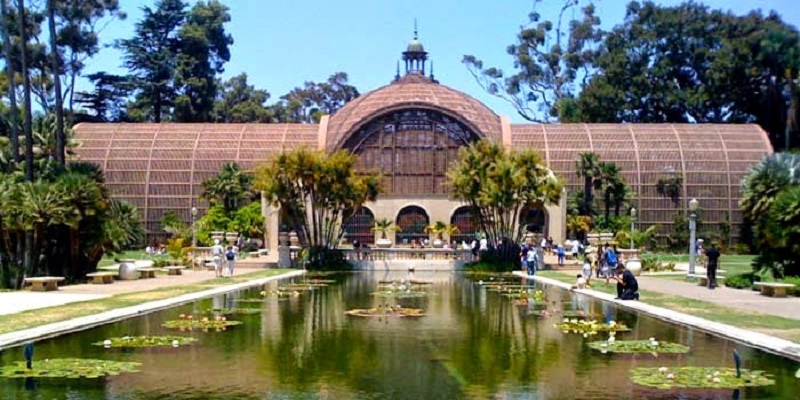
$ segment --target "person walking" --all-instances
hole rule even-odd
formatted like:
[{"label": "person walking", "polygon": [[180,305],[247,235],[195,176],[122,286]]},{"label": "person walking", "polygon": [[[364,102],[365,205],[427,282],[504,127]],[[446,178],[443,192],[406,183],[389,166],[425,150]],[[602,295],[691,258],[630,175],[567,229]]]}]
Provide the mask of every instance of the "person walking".
[{"label": "person walking", "polygon": [[232,277],[234,273],[235,264],[237,256],[236,252],[232,246],[228,246],[225,256],[226,260],[229,277]]},{"label": "person walking", "polygon": [[214,244],[211,248],[211,252],[212,258],[215,268],[215,273],[216,277],[221,277],[223,269],[223,258],[224,248],[220,244],[220,240],[215,238]]},{"label": "person walking", "polygon": [[713,289],[717,286],[716,281],[716,274],[718,267],[719,263],[719,259],[721,255],[719,251],[715,242],[712,242],[710,248],[706,250],[705,255],[707,259],[706,269],[707,271],[708,285],[708,289]]},{"label": "person walking", "polygon": [[539,256],[538,252],[534,246],[530,246],[527,250],[526,258],[528,275],[532,276],[535,275],[538,266]]}]

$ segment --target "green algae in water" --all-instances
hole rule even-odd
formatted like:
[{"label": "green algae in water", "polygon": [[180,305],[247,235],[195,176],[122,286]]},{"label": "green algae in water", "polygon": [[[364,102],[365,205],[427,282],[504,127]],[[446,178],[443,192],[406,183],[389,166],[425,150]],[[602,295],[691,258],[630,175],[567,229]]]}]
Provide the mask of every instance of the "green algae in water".
[{"label": "green algae in water", "polygon": [[741,378],[736,378],[736,370],[732,368],[689,367],[673,368],[662,367],[660,368],[637,368],[630,371],[631,380],[636,384],[661,389],[684,388],[733,389],[737,388],[775,385],[775,381],[763,371],[753,371],[745,369],[741,369]]},{"label": "green algae in water", "polygon": [[124,373],[138,372],[138,368],[142,364],[134,362],[126,362],[91,359],[63,358],[65,359],[47,359],[39,361],[34,361],[32,369],[27,369],[26,363],[22,361],[0,367],[0,377],[9,378],[28,378],[32,377],[41,378],[64,378],[68,379],[89,378],[99,378],[105,376],[115,376]]},{"label": "green algae in water", "polygon": [[163,327],[170,329],[177,329],[183,331],[189,330],[190,331],[197,329],[204,331],[214,330],[219,331],[224,331],[228,327],[243,324],[239,321],[231,321],[227,320],[223,317],[212,319],[207,318],[197,319],[189,317],[177,320],[169,320],[162,324]]},{"label": "green algae in water", "polygon": [[690,347],[681,344],[666,342],[657,342],[656,346],[652,345],[649,340],[629,340],[625,341],[615,341],[611,342],[605,341],[598,341],[589,343],[588,346],[596,350],[614,353],[653,353],[660,354],[664,353],[671,354],[681,354],[690,352]]},{"label": "green algae in water", "polygon": [[91,345],[115,348],[136,348],[159,347],[175,347],[188,345],[198,340],[194,338],[182,336],[126,336],[122,337],[116,337],[93,343]]}]

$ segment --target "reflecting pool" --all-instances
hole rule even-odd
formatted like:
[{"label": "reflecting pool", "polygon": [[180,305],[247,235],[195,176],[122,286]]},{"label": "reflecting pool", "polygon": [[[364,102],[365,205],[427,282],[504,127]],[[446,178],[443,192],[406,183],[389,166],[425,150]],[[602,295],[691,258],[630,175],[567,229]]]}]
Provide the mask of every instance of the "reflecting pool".
[{"label": "reflecting pool", "polygon": [[[0,399],[138,400],[173,399],[644,399],[797,399],[800,394],[800,379],[794,378],[797,363],[696,331],[617,309],[612,305],[559,289],[521,281],[514,282],[545,291],[550,317],[541,317],[532,304],[522,306],[459,273],[417,273],[414,279],[426,281],[425,295],[408,298],[374,295],[384,289],[378,282],[409,279],[406,273],[356,273],[324,277],[335,281],[324,287],[273,294],[280,286],[306,278],[287,280],[213,298],[51,340],[35,343],[35,363],[64,356],[141,362],[140,372],[98,379],[0,379]],[[777,380],[775,386],[734,390],[659,390],[631,384],[628,371],[636,367],[689,366],[733,367],[733,349],[740,351],[744,368],[766,370]],[[589,313],[603,320],[612,319],[633,328],[631,332],[619,333],[617,339],[646,339],[652,337],[691,346],[690,353],[677,355],[637,355],[605,354],[587,347],[587,342],[607,338],[602,334],[590,339],[555,328],[564,311]],[[179,314],[202,316],[215,308],[262,308],[254,314],[227,316],[244,323],[222,332],[175,331],[162,328],[164,321],[178,319]],[[139,349],[105,349],[91,343],[126,335],[188,335],[200,340],[194,344],[177,348]],[[426,316],[419,318],[365,318],[346,315],[347,310],[371,308],[384,305],[424,309]],[[0,353],[0,365],[23,360],[21,347]]]}]

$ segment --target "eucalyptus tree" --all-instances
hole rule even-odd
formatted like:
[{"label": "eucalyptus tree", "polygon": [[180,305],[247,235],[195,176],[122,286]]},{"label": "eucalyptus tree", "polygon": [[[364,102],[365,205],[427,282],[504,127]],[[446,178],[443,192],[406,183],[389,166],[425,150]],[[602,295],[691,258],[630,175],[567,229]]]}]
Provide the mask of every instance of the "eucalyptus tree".
[{"label": "eucalyptus tree", "polygon": [[[517,36],[517,41],[507,47],[507,52],[514,60],[515,73],[508,75],[498,68],[485,66],[481,60],[471,55],[464,56],[463,62],[476,80],[488,93],[508,101],[524,119],[536,122],[548,122],[559,118],[565,122],[574,119],[575,97],[586,84],[594,72],[593,64],[597,49],[603,35],[593,2],[584,0],[561,0],[558,13],[548,20],[535,10],[528,15],[528,24],[522,27]],[[544,0],[534,0],[534,7]],[[579,11],[579,17],[575,18],[575,11]]]},{"label": "eucalyptus tree", "polygon": [[[562,193],[563,186],[536,151],[530,150],[515,152],[507,152],[498,144],[485,141],[479,141],[461,149],[457,158],[448,171],[448,184],[455,198],[462,201],[477,210],[481,229],[491,243],[500,243],[510,241],[514,244],[521,242],[525,233],[524,227],[519,223],[523,209],[538,208],[557,203]],[[513,261],[515,256],[509,245],[499,255],[503,261]]]},{"label": "eucalyptus tree", "polygon": [[5,61],[5,69],[8,88],[7,94],[9,101],[8,119],[10,143],[11,160],[14,162],[20,161],[19,127],[18,120],[17,100],[16,91],[16,74],[14,66],[15,57],[11,41],[11,36],[8,21],[10,17],[7,0],[0,0],[0,33],[3,44],[3,54]]}]

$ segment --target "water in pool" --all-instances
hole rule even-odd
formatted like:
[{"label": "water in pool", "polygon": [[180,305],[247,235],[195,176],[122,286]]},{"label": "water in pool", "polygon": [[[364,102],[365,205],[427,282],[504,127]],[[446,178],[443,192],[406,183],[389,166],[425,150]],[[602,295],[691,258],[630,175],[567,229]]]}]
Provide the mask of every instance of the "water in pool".
[{"label": "water in pool", "polygon": [[[35,344],[35,362],[64,357],[96,358],[141,362],[140,372],[98,379],[0,379],[1,399],[137,400],[240,399],[763,399],[800,399],[800,379],[795,378],[797,363],[699,332],[616,309],[611,305],[556,288],[536,286],[546,292],[551,318],[533,315],[531,306],[521,306],[460,273],[417,273],[416,279],[433,282],[424,289],[431,294],[412,298],[378,297],[379,282],[408,278],[406,273],[356,273],[325,277],[336,282],[297,295],[273,296],[269,292],[290,280],[232,293]],[[774,377],[777,385],[740,390],[659,390],[632,384],[628,371],[636,367],[689,366],[733,367],[732,350],[740,351],[745,368],[765,370]],[[604,336],[589,339],[554,328],[564,310],[582,310],[601,319],[611,318],[632,328],[632,332],[620,333],[617,339],[646,339],[651,337],[689,345],[692,351],[681,355],[637,355],[603,354],[585,345]],[[222,332],[175,332],[161,326],[164,321],[177,319],[180,314],[206,315],[209,309],[235,306],[262,308],[257,314],[230,316],[244,323]],[[146,349],[107,349],[90,344],[121,335],[190,335],[200,340],[193,345],[176,348]],[[423,309],[427,316],[419,318],[365,318],[346,315],[347,310],[372,308],[384,304]],[[22,360],[22,348],[11,348],[0,354],[0,365]],[[269,294],[262,302],[241,302],[236,300],[261,298],[262,289]]]}]

